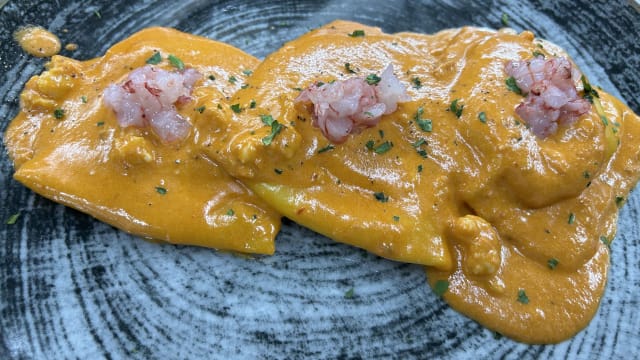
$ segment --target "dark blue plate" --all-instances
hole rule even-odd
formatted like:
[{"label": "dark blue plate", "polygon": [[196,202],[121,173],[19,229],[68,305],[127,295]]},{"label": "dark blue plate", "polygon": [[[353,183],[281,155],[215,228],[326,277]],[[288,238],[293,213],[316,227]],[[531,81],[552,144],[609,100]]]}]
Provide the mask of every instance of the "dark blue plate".
[{"label": "dark blue plate", "polygon": [[[624,358],[640,351],[640,273],[639,194],[632,195],[622,211],[618,234],[613,246],[610,280],[599,311],[589,326],[572,339],[557,345],[530,346],[502,338],[452,310],[428,289],[422,267],[387,261],[350,246],[341,245],[287,221],[277,239],[277,255],[270,257],[244,258],[205,249],[152,244],[126,234],[75,211],[41,198],[11,179],[13,168],[2,146],[0,168],[0,358],[142,358],[405,358]],[[131,1],[36,1],[24,0],[7,2],[0,10],[0,127],[2,133],[18,110],[19,93],[29,77],[42,71],[45,61],[24,55],[10,35],[19,25],[38,24],[58,34],[64,43],[78,43],[78,51],[61,53],[81,60],[99,56],[111,45],[138,30],[151,25],[168,26],[227,42],[261,58],[285,42],[336,18],[356,20],[389,32],[406,31],[431,32],[450,27],[473,25],[499,28],[503,12],[516,30],[528,29],[566,48],[593,83],[625,99],[637,113],[640,109],[640,16],[630,3],[595,1],[359,1]],[[4,224],[12,214],[20,213],[14,225]]]}]

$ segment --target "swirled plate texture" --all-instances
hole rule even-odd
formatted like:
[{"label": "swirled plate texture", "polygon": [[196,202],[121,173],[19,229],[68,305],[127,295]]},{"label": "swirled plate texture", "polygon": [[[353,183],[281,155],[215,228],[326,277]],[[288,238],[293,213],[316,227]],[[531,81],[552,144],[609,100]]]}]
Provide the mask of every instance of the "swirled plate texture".
[{"label": "swirled plate texture", "polygon": [[[588,327],[572,339],[557,345],[530,346],[499,337],[451,309],[428,288],[422,267],[383,260],[358,249],[336,243],[286,220],[274,256],[247,258],[200,248],[153,244],[128,235],[83,214],[44,199],[12,180],[13,167],[2,147],[0,165],[0,358],[18,359],[105,358],[178,359],[195,358],[474,358],[624,358],[640,351],[640,228],[639,224],[640,196],[636,191],[621,212],[618,234],[614,242],[609,282],[598,313]],[[634,111],[640,112],[640,16],[631,3],[620,1],[510,1],[225,1],[124,1],[11,0],[0,8],[0,130],[4,131],[19,109],[19,93],[29,77],[42,71],[45,60],[24,55],[10,36],[17,27],[28,24],[40,25],[59,35],[64,43],[78,43],[78,51],[61,53],[82,60],[102,55],[111,45],[138,30],[151,25],[167,26],[227,42],[261,58],[308,30],[338,18],[358,21],[391,32],[404,31],[429,32],[466,25],[500,28],[502,14],[508,14],[509,25],[517,30],[529,29],[565,48],[594,83],[625,99]],[[15,213],[21,214],[12,225],[5,222]]]}]

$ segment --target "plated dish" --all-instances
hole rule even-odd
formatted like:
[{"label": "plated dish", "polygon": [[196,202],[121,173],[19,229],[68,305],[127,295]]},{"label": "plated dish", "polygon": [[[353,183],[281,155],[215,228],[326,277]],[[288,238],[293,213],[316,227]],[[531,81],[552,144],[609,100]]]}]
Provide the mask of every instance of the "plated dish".
[{"label": "plated dish", "polygon": [[[351,291],[351,295],[353,295],[353,291]],[[349,293],[349,291],[346,292]],[[346,298],[346,293],[345,296]],[[235,111],[234,110],[234,112],[235,112]],[[382,136],[382,135],[381,134],[381,136]]]}]

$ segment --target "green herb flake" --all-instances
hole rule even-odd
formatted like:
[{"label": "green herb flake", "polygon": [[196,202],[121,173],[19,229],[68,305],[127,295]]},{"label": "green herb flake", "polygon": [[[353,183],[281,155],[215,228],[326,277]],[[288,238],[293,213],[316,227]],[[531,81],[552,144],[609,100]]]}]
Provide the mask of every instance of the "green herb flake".
[{"label": "green herb flake", "polygon": [[374,195],[375,199],[383,203],[384,203],[388,202],[389,198],[390,197],[386,196],[383,192],[376,192],[372,195]]},{"label": "green herb flake", "polygon": [[365,35],[365,34],[364,30],[355,30],[351,33],[347,35],[350,37],[364,37]]},{"label": "green herb flake", "polygon": [[56,108],[53,113],[54,117],[59,120],[64,118],[65,114],[65,110],[61,108]]},{"label": "green herb flake", "polygon": [[583,173],[583,177],[586,179],[589,179],[590,178],[590,174],[589,171],[584,171]]},{"label": "green herb flake", "polygon": [[262,139],[263,144],[266,145],[270,145],[277,134],[282,130],[283,126],[276,120],[270,115],[260,115],[261,121],[266,125],[271,127],[271,133],[267,136]]},{"label": "green herb flake", "polygon": [[373,140],[369,140],[365,145],[365,147],[369,150],[373,150],[375,143]]},{"label": "green herb flake", "polygon": [[203,104],[203,106],[201,106],[195,109],[195,110],[201,114],[205,111],[206,108]]},{"label": "green herb flake", "polygon": [[556,269],[556,268],[559,263],[559,262],[556,258],[552,258],[547,261],[547,263],[548,267],[552,270]]},{"label": "green herb flake", "polygon": [[541,52],[539,50],[535,50],[531,52],[534,57],[542,57],[543,59],[545,58],[545,54]]},{"label": "green herb flake", "polygon": [[602,235],[600,237],[600,241],[607,246],[610,247],[611,243],[611,239],[610,241],[606,236]]},{"label": "green herb flake", "polygon": [[160,52],[156,51],[155,51],[153,55],[146,60],[147,65],[148,64],[155,65],[161,62],[162,60],[162,58]]},{"label": "green herb flake", "polygon": [[371,74],[367,76],[365,80],[370,85],[377,85],[381,80],[381,79],[378,75],[374,74]]},{"label": "green herb flake", "polygon": [[242,71],[244,75],[249,76],[250,76],[254,73],[252,72],[254,71],[247,69]]},{"label": "green herb flake", "polygon": [[209,80],[214,81],[216,80],[216,77],[213,75],[209,75],[208,78]]},{"label": "green herb flake", "polygon": [[233,216],[235,213],[233,209],[228,209],[226,213],[226,215],[231,216]]},{"label": "green herb flake", "polygon": [[411,145],[415,148],[417,148],[426,143],[426,140],[422,138],[417,140]]},{"label": "green herb flake", "polygon": [[274,168],[274,172],[279,175],[281,175],[283,172],[283,170],[278,168]]},{"label": "green herb flake", "polygon": [[96,123],[96,126],[101,127],[104,125],[104,121],[100,121]]},{"label": "green herb flake", "polygon": [[17,221],[20,215],[19,211],[18,213],[13,214],[7,219],[5,223],[8,225],[14,225]]},{"label": "green herb flake", "polygon": [[574,224],[575,220],[575,215],[574,213],[570,213],[568,219],[568,224]]},{"label": "green herb flake", "polygon": [[418,154],[419,155],[423,158],[427,158],[428,154],[427,154],[426,150],[422,149],[417,149],[417,151],[416,151]]},{"label": "green herb flake", "polygon": [[457,118],[460,118],[462,114],[464,106],[464,104],[459,104],[460,99],[454,99],[451,103],[449,109],[451,112],[455,114]]},{"label": "green herb flake", "polygon": [[185,66],[181,59],[180,59],[174,55],[170,54],[168,57],[170,64],[179,70],[184,70]]},{"label": "green herb flake", "polygon": [[518,293],[517,301],[523,304],[527,304],[529,303],[529,299],[524,289],[520,289],[519,288]]},{"label": "green herb flake", "polygon": [[230,106],[231,110],[235,113],[240,113],[242,110],[241,106],[239,105],[241,104],[234,104]]},{"label": "green herb flake", "polygon": [[422,130],[426,132],[431,132],[433,128],[432,121],[433,120],[427,119],[422,119],[422,116],[424,111],[422,107],[418,107],[416,114],[414,115],[414,119],[420,128]]},{"label": "green herb flake", "polygon": [[346,73],[354,74],[357,72],[351,68],[351,64],[347,62],[347,63],[344,64],[345,70],[348,72]]},{"label": "green herb flake", "polygon": [[587,99],[590,103],[593,103],[593,99],[595,98],[599,98],[599,96],[598,92],[594,89],[593,88],[587,79],[583,74],[581,77],[581,81],[583,85],[583,87],[584,93],[583,98]]},{"label": "green herb flake", "polygon": [[161,195],[165,195],[167,193],[167,189],[161,186],[156,186],[158,187],[155,187],[156,192]]},{"label": "green herb flake", "polygon": [[602,122],[605,125],[603,126],[608,126],[609,124],[609,122],[607,118],[604,114],[600,114],[600,118]]},{"label": "green herb flake", "polygon": [[82,96],[81,97],[81,101],[82,103],[86,104],[88,100],[86,96],[84,95]]},{"label": "green herb flake", "polygon": [[256,102],[253,98],[250,102],[249,107],[250,109],[254,109],[255,108],[257,103]]},{"label": "green herb flake", "polygon": [[302,90],[303,92],[303,89],[299,87],[294,87],[296,88],[292,88],[293,90],[301,92]]},{"label": "green herb flake", "polygon": [[517,84],[517,83],[514,77],[512,75],[505,80],[505,83],[508,89],[513,92],[519,95],[523,95],[523,93],[522,91]]},{"label": "green herb flake", "polygon": [[481,123],[486,123],[487,119],[486,117],[486,113],[485,112],[481,112],[478,114],[478,118]]},{"label": "green herb flake", "polygon": [[246,89],[251,85],[249,84],[243,84],[242,86],[241,84],[241,89]]},{"label": "green herb flake", "polygon": [[617,207],[621,207],[624,203],[625,199],[623,196],[616,196],[615,198],[615,202]]},{"label": "green herb flake", "polygon": [[421,164],[420,163],[417,167],[418,174],[419,172],[420,174],[423,170],[423,165]]},{"label": "green herb flake", "polygon": [[449,281],[447,280],[437,280],[433,288],[434,293],[438,296],[441,297],[448,291],[449,285]]},{"label": "green herb flake", "polygon": [[228,78],[228,82],[232,84],[235,84],[237,82],[237,78],[235,76],[231,76]]},{"label": "green herb flake", "polygon": [[372,148],[372,150],[377,154],[382,154],[387,152],[393,147],[393,143],[388,141],[386,141]]},{"label": "green herb flake", "polygon": [[400,221],[400,217],[396,215],[395,215],[392,217],[394,222],[398,222]]},{"label": "green herb flake", "polygon": [[95,9],[94,14],[98,19],[101,19],[102,18],[101,14],[97,9],[96,11]]},{"label": "green herb flake", "polygon": [[320,148],[317,152],[318,154],[326,152],[334,149],[335,147],[331,144],[330,144],[326,146],[322,148]]},{"label": "green herb flake", "polygon": [[412,81],[414,89],[420,89],[422,87],[421,80],[417,77],[413,77],[411,81]]},{"label": "green herb flake", "polygon": [[504,13],[502,13],[501,18],[501,22],[503,26],[508,26],[509,24],[509,18],[508,14]]},{"label": "green herb flake", "polygon": [[352,299],[355,295],[355,291],[353,287],[351,288],[345,292],[344,297],[346,299]]}]

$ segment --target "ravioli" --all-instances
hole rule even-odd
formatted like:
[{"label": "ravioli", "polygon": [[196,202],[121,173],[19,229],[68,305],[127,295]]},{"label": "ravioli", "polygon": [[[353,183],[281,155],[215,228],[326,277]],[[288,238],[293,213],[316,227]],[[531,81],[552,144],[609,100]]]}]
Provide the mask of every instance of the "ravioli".
[{"label": "ravioli", "polygon": [[[201,149],[282,214],[337,241],[354,245],[390,259],[426,265],[430,283],[453,307],[491,329],[517,340],[533,343],[555,343],[573,335],[588,323],[596,311],[607,280],[608,247],[615,234],[617,211],[640,175],[640,118],[605,91],[596,91],[596,106],[570,124],[562,124],[546,138],[539,137],[514,111],[525,98],[509,88],[505,64],[538,56],[552,58],[565,55],[556,45],[537,39],[529,32],[497,31],[468,27],[443,31],[433,35],[402,33],[391,35],[357,23],[336,21],[294,40],[266,58],[254,71],[247,88],[237,92],[230,102],[237,106],[213,114],[212,126],[217,130],[200,139]],[[410,100],[399,103],[396,111],[383,117],[378,125],[351,133],[343,143],[331,143],[314,124],[312,105],[295,101],[303,89],[357,77],[377,77],[389,64],[406,87]],[[578,93],[586,95],[586,78]]]},{"label": "ravioli", "polygon": [[[274,250],[274,239],[280,227],[280,216],[241,183],[231,177],[213,161],[202,154],[195,146],[201,130],[209,121],[208,113],[222,104],[246,81],[246,72],[259,64],[257,59],[229,45],[166,28],[149,28],[135,34],[109,49],[103,57],[87,61],[78,61],[60,56],[53,56],[44,73],[29,80],[21,96],[21,111],[5,132],[5,145],[16,166],[15,179],[43,196],[77,209],[135,235],[176,244],[186,244],[247,253],[272,254]],[[178,67],[197,70],[201,75],[194,85],[190,98],[177,105],[176,111],[189,125],[186,138],[168,144],[146,127],[120,127],[113,110],[105,105],[102,95],[108,86],[125,80],[129,73],[149,63],[165,71],[179,71]]]}]

